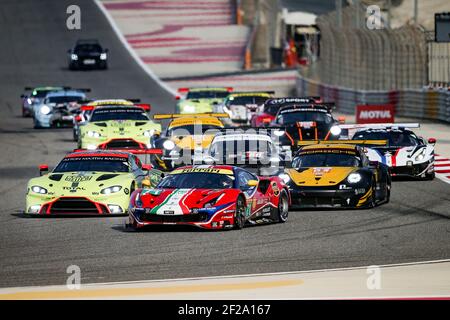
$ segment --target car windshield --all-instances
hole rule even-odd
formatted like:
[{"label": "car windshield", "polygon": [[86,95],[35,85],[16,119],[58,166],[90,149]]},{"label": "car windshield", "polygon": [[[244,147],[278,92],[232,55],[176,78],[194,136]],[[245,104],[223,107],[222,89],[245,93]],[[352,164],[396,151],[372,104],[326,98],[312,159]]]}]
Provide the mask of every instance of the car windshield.
[{"label": "car windshield", "polygon": [[53,91],[55,90],[49,89],[41,89],[39,90],[35,90],[32,92],[32,96],[38,98],[42,98],[46,96],[49,92]]},{"label": "car windshield", "polygon": [[61,103],[74,102],[78,102],[83,100],[83,97],[79,96],[56,96],[52,97],[49,97],[48,100],[49,103],[54,103],[58,104]]},{"label": "car windshield", "polygon": [[311,153],[302,153],[293,159],[292,168],[313,167],[359,167],[361,164],[361,159],[355,154],[342,153],[338,151],[335,153],[321,153],[317,152]]},{"label": "car windshield", "polygon": [[325,112],[315,111],[301,111],[298,110],[294,111],[290,111],[282,112],[278,115],[277,119],[277,123],[282,124],[287,124],[291,123],[300,122],[312,121],[320,123],[331,124],[333,121],[331,115]]},{"label": "car windshield", "polygon": [[240,141],[225,141],[215,142],[211,145],[210,152],[210,156],[216,159],[233,158],[245,159],[250,158],[258,158],[270,156],[272,154],[276,152],[273,145],[267,141],[261,140],[242,140]]},{"label": "car windshield", "polygon": [[192,173],[170,174],[164,177],[160,182],[157,187],[159,188],[178,189],[189,189],[193,188],[200,189],[224,189],[233,188],[234,177],[230,175],[224,174],[207,173],[201,172],[195,172],[197,173]]},{"label": "car windshield", "polygon": [[262,105],[268,99],[267,97],[257,96],[240,96],[236,97],[233,97],[228,100],[226,104],[227,106],[234,105],[246,105],[251,104]]},{"label": "car windshield", "polygon": [[179,126],[172,128],[169,129],[167,135],[170,136],[181,136],[200,135],[205,134],[206,131],[209,131],[206,133],[213,135],[218,132],[221,128],[221,127],[213,125],[204,125],[198,124],[196,125],[187,125]]},{"label": "car windshield", "polygon": [[229,92],[227,91],[193,91],[195,92],[189,91],[187,95],[186,99],[215,99],[213,98],[223,99],[228,96]]},{"label": "car windshield", "polygon": [[391,147],[398,147],[415,146],[419,144],[418,137],[411,132],[395,131],[381,131],[377,132],[369,131],[365,131],[363,132],[359,132],[354,135],[353,140],[388,140],[388,145]]},{"label": "car windshield", "polygon": [[96,44],[79,44],[81,45],[77,45],[74,51],[78,54],[78,53],[87,52],[98,52],[96,53],[102,52],[102,49],[100,45]]},{"label": "car windshield", "polygon": [[95,109],[90,119],[91,122],[105,121],[114,120],[137,120],[148,121],[149,119],[148,115],[140,108],[109,108],[107,109]]},{"label": "car windshield", "polygon": [[95,172],[129,172],[129,165],[126,157],[110,157],[92,156],[87,157],[72,157],[64,158],[53,171],[53,173],[72,172],[86,171]]}]

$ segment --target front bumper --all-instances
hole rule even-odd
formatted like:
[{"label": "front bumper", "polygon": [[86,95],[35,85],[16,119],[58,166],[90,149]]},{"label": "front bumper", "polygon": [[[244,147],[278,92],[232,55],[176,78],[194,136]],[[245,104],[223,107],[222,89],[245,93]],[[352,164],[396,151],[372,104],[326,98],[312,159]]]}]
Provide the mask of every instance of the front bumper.
[{"label": "front bumper", "polygon": [[146,209],[140,208],[131,208],[128,210],[129,216],[129,223],[133,228],[138,229],[153,225],[182,225],[193,226],[204,229],[214,229],[212,230],[228,229],[233,227],[234,219],[234,208],[230,206],[215,213],[208,212],[207,208],[196,213],[177,215],[173,215],[151,214],[146,211]]},{"label": "front bumper", "polygon": [[390,167],[391,176],[404,177],[418,178],[428,173],[429,174],[434,172],[434,161],[428,161],[423,163],[410,165],[408,166],[398,166]]},{"label": "front bumper", "polygon": [[372,188],[360,188],[342,190],[336,189],[329,189],[323,188],[319,189],[315,188],[306,188],[302,189],[298,188],[289,188],[291,196],[292,208],[357,208],[364,207],[369,204],[369,199],[372,194]]},{"label": "front bumper", "polygon": [[103,196],[103,200],[94,201],[88,197],[82,196],[64,196],[55,198],[50,200],[43,197],[31,195],[27,196],[25,214],[32,216],[89,216],[122,215],[126,214],[126,209],[129,203],[129,197],[122,194]]}]

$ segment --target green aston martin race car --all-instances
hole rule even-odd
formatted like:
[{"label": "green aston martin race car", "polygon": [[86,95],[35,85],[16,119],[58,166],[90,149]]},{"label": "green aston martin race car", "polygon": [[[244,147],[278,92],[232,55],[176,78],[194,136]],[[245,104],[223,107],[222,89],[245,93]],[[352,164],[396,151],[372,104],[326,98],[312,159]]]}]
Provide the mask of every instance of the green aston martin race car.
[{"label": "green aston martin race car", "polygon": [[94,108],[88,122],[79,128],[79,133],[78,148],[92,150],[98,149],[121,150],[138,154],[141,153],[147,153],[149,146],[150,137],[155,133],[161,131],[161,124],[151,121],[144,107],[138,106],[114,105],[116,106],[103,106]]},{"label": "green aston martin race car", "polygon": [[60,215],[110,215],[125,214],[129,205],[131,193],[137,188],[146,187],[155,187],[163,175],[161,171],[153,169],[150,165],[143,165],[137,156],[129,153],[113,151],[85,151],[71,153],[64,157],[52,172],[48,173],[48,165],[40,165],[41,176],[30,179],[27,186],[25,214],[37,216]]},{"label": "green aston martin race car", "polygon": [[222,87],[212,88],[207,87],[203,88],[179,88],[178,92],[182,94],[187,94],[182,100],[180,96],[175,97],[179,100],[176,106],[176,113],[186,114],[193,113],[207,113],[214,112],[214,106],[222,103],[229,93],[233,91],[233,88],[227,87]]}]

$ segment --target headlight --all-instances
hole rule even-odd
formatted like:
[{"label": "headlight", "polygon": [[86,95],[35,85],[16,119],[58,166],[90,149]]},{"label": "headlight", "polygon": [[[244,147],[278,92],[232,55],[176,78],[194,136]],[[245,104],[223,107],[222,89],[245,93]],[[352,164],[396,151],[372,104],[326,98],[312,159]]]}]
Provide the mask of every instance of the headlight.
[{"label": "headlight", "polygon": [[30,106],[32,104],[32,100],[29,98],[27,98],[27,102]]},{"label": "headlight", "polygon": [[195,107],[190,105],[184,105],[183,108],[184,112],[186,112],[190,113],[195,112]]},{"label": "headlight", "polygon": [[150,129],[152,130],[147,130],[143,132],[143,135],[147,137],[149,137],[153,136],[153,135],[155,131],[154,129]]},{"label": "headlight", "polygon": [[101,53],[100,58],[102,60],[106,60],[107,58],[107,54],[105,53]]},{"label": "headlight", "polygon": [[425,157],[425,149],[422,149],[422,150],[415,158],[416,161],[422,161]]},{"label": "headlight", "polygon": [[101,137],[100,133],[99,133],[95,131],[88,131],[87,134],[90,138],[91,137],[97,138]]},{"label": "headlight", "polygon": [[284,131],[280,130],[276,130],[275,129],[274,134],[279,137],[284,135],[286,133]]},{"label": "headlight", "polygon": [[119,192],[122,188],[121,186],[114,186],[106,188],[105,188],[100,191],[102,194],[106,194],[107,195],[113,193]]},{"label": "headlight", "polygon": [[342,130],[341,129],[339,126],[332,126],[330,130],[330,131],[333,136],[337,136],[340,135]]},{"label": "headlight", "polygon": [[31,189],[33,192],[41,194],[47,194],[47,190],[45,188],[38,186],[32,186]]},{"label": "headlight", "polygon": [[163,144],[164,149],[169,150],[171,150],[175,148],[175,144],[174,142],[170,140],[166,140]]},{"label": "headlight", "polygon": [[74,60],[78,60],[78,58],[77,54],[71,54],[71,59]]},{"label": "headlight", "polygon": [[279,174],[279,178],[281,178],[286,184],[291,180],[289,175],[285,173],[281,173],[283,174]]},{"label": "headlight", "polygon": [[136,192],[135,203],[136,207],[142,207],[142,203],[139,191],[137,194]]},{"label": "headlight", "polygon": [[40,109],[40,112],[45,115],[49,114],[51,110],[47,105],[43,105]]},{"label": "headlight", "polygon": [[361,175],[358,173],[351,173],[348,177],[347,179],[349,183],[358,183],[361,179]]}]

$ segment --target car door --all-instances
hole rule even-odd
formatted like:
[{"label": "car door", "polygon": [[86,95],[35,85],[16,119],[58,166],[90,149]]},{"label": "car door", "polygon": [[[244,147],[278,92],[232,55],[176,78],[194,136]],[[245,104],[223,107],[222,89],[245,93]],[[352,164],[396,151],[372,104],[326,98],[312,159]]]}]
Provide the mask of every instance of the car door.
[{"label": "car door", "polygon": [[255,213],[259,216],[262,212],[263,207],[267,206],[269,201],[268,196],[264,193],[261,192],[260,186],[248,187],[248,181],[253,180],[260,180],[256,176],[247,171],[240,169],[238,172],[238,179],[239,189],[241,189],[246,197],[247,201],[247,206],[246,215],[247,219]]}]

